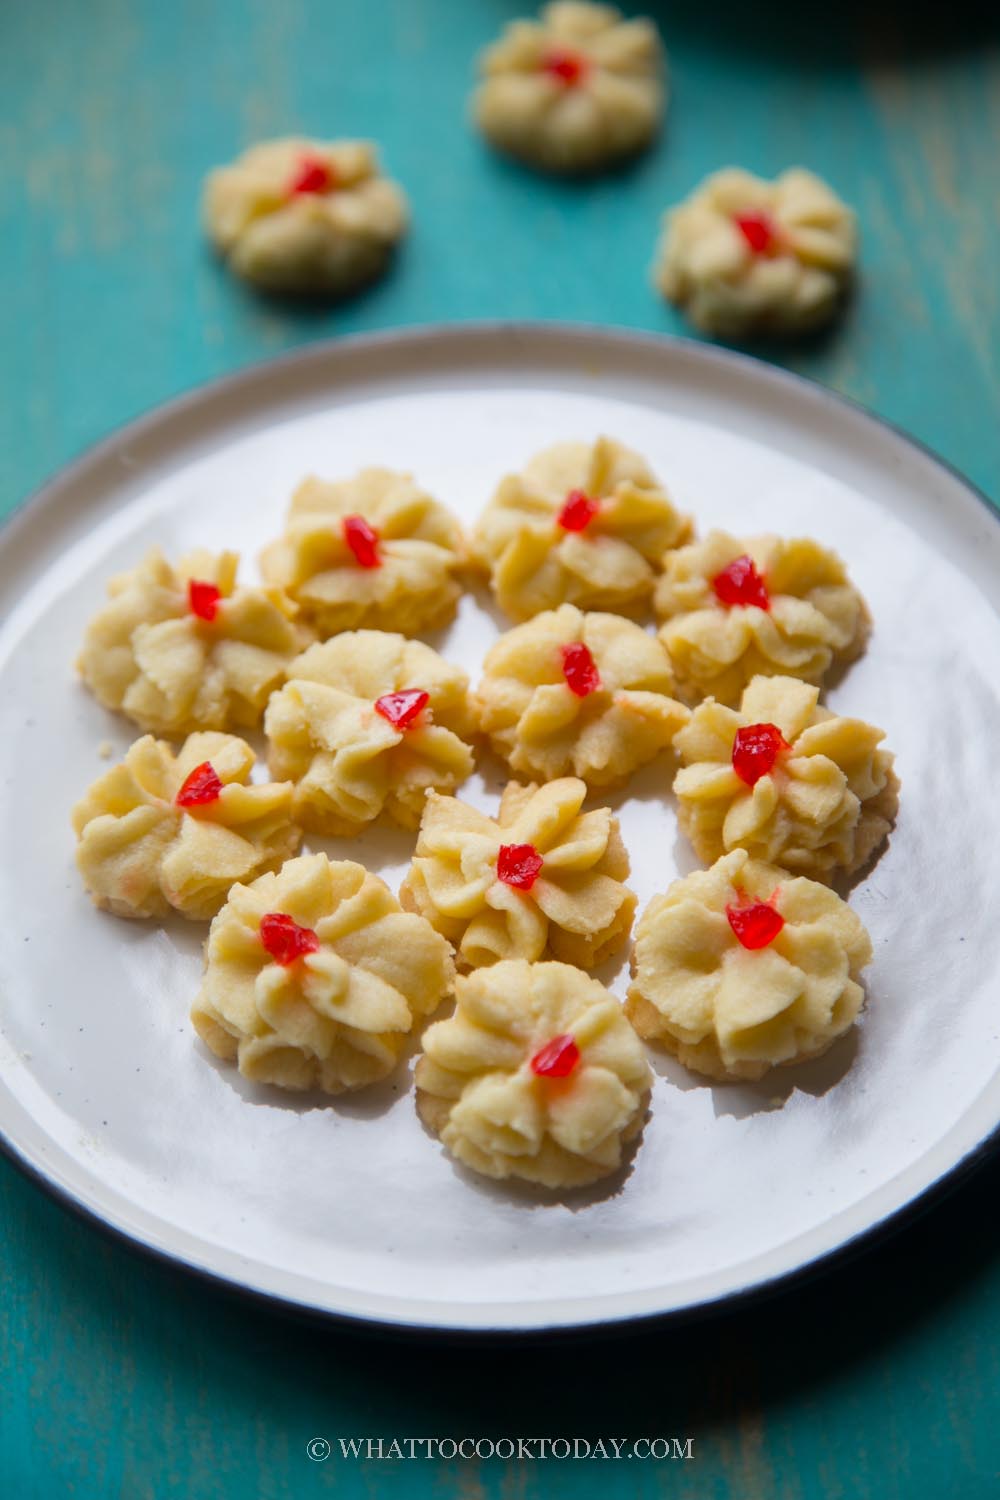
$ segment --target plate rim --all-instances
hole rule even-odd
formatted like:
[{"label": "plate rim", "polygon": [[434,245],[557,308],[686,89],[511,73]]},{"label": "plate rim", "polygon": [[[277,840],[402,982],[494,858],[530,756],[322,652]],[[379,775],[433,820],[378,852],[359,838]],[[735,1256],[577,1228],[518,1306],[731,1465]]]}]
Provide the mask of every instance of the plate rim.
[{"label": "plate rim", "polygon": [[[977,500],[998,525],[1000,508],[961,470],[901,426],[815,380],[748,352],[665,333],[597,323],[551,320],[470,320],[420,324],[322,339],[201,382],[118,425],[87,446],[18,502],[0,522],[0,546],[8,545],[67,491],[113,456],[123,442],[135,442],[201,408],[265,386],[271,377],[368,354],[386,354],[427,344],[451,345],[454,352],[493,340],[510,342],[550,338],[565,345],[602,343],[613,351],[678,352],[707,366],[737,366],[779,393],[784,387],[841,410],[912,449]],[[456,1341],[567,1337],[677,1324],[723,1314],[812,1281],[906,1227],[968,1181],[1000,1147],[1000,1120],[974,1145],[906,1201],[833,1246],[763,1278],[675,1307],[633,1312],[607,1312],[550,1323],[544,1322],[545,1303],[538,1303],[539,1319],[525,1309],[524,1320],[496,1323],[445,1322],[333,1308],[266,1289],[188,1258],[184,1253],[159,1245],[108,1216],[53,1176],[0,1126],[0,1154],[70,1215],[143,1258],[243,1300],[308,1321],[384,1334]]]}]

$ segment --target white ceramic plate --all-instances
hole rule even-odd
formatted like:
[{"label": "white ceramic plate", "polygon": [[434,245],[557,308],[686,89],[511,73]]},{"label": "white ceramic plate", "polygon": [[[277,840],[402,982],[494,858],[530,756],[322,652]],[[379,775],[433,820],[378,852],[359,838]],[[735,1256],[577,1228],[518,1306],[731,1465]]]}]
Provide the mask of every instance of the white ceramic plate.
[{"label": "white ceramic plate", "polygon": [[[1000,525],[967,484],[905,438],[823,391],[776,370],[699,345],[585,329],[504,327],[419,331],[310,349],[196,393],[116,435],[46,488],[0,536],[0,831],[5,855],[0,880],[0,1129],[12,1154],[54,1192],[143,1247],[213,1278],[312,1310],[387,1324],[440,1329],[522,1329],[604,1323],[715,1304],[810,1266],[897,1215],[981,1149],[1000,1123],[997,891],[1000,887],[1000,800],[993,791],[1000,734]],[[100,741],[125,749],[131,729],[100,709],[74,680],[71,661],[107,578],[158,541],[172,556],[192,545],[237,545],[249,560],[279,526],[290,489],[308,470],[335,477],[373,460],[410,469],[470,523],[501,473],[554,439],[610,433],[643,452],[702,527],[811,533],[841,551],[875,612],[872,647],[832,694],[831,703],[882,724],[898,757],[903,809],[888,852],[852,899],[875,939],[868,1007],[858,1031],[821,1061],[750,1087],[711,1087],[659,1060],[650,1120],[630,1174],[613,1189],[554,1204],[460,1173],[417,1122],[408,1072],[372,1095],[337,1103],[279,1098],[210,1059],[186,1018],[199,975],[201,927],[130,924],[93,911],[74,872],[68,810],[102,768]],[[618,800],[641,904],[690,866],[661,769],[649,770]],[[474,672],[498,627],[488,608],[468,597],[442,648]],[[413,840],[382,833],[340,847],[398,886]],[[494,790],[474,781],[469,794],[488,807]],[[626,967],[611,966],[621,995]]]}]

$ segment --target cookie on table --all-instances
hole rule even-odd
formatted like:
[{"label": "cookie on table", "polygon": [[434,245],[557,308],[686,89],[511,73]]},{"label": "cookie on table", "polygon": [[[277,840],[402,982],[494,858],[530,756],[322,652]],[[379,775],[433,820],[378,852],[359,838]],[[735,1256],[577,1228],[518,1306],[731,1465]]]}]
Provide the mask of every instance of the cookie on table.
[{"label": "cookie on table", "polygon": [[637,922],[631,986],[625,1008],[639,1034],[673,1052],[686,1067],[714,1079],[758,1080],[774,1066],[793,1064],[818,1056],[852,1027],[865,1001],[859,973],[872,959],[872,942],[859,918],[842,899],[824,885],[749,858],[744,850],[735,850],[710,867],[674,882],[665,894],[653,898]]},{"label": "cookie on table", "polygon": [[484,51],[480,59],[481,83],[473,99],[473,114],[484,135],[498,148],[542,169],[569,173],[599,169],[636,153],[647,145],[657,131],[665,105],[665,59],[658,31],[650,19],[626,19],[614,6],[563,0],[543,6],[537,21],[517,20],[508,24],[499,40]]},{"label": "cookie on table", "polygon": [[769,535],[739,540],[721,531],[712,531],[705,539],[666,553],[654,597],[654,608],[663,625],[659,635],[670,656],[681,695],[692,703],[710,695],[725,704],[736,704],[745,686],[758,674],[782,674],[820,685],[829,671],[850,662],[864,650],[871,620],[865,603],[835,552],[808,538],[784,539]]},{"label": "cookie on table", "polygon": [[472,774],[475,756],[465,737],[473,731],[466,674],[423,643],[391,632],[346,632],[310,648],[288,665],[288,683],[271,697],[264,720],[270,772],[276,779],[294,782],[293,812],[302,827],[326,835],[351,836],[385,813],[405,828],[417,828],[428,789],[451,792]]},{"label": "cookie on table", "polygon": [[190,1014],[197,1033],[215,1055],[235,1063],[246,1078],[292,1090],[320,1089],[332,1095],[355,1090],[385,1078],[393,1071],[417,1022],[433,1012],[453,987],[453,966],[448,945],[422,918],[402,912],[385,883],[354,862],[333,862],[318,853],[288,861],[279,871],[235,887],[212,924],[207,943],[204,978]]},{"label": "cookie on table", "polygon": [[583,812],[586,784],[575,778],[560,778],[544,786],[507,784],[496,820],[457,799],[432,793],[428,796],[414,858],[399,895],[403,905],[427,918],[455,947],[460,965],[475,967],[515,958],[533,961],[549,957],[590,969],[620,949],[629,936],[636,899],[625,883],[631,870],[616,818],[607,807]]},{"label": "cookie on table", "polygon": [[483,731],[514,772],[543,780],[574,774],[595,788],[619,783],[671,745],[675,733],[688,719],[688,710],[671,695],[676,690],[668,656],[657,639],[629,620],[609,613],[584,613],[570,604],[543,613],[502,635],[485,657],[482,680],[472,698]]},{"label": "cookie on table", "polygon": [[415,1070],[418,1112],[456,1159],[470,1169],[495,1179],[518,1178],[554,1189],[587,1185],[615,1172],[622,1163],[624,1146],[640,1132],[653,1079],[643,1048],[617,1001],[601,984],[574,966],[552,962],[533,964],[519,959],[502,962],[457,979],[455,1014],[427,1028]]},{"label": "cookie on table", "polygon": [[726,338],[802,334],[832,319],[842,303],[853,274],[857,250],[855,215],[819,177],[802,169],[790,169],[771,182],[734,167],[711,174],[686,201],[669,211],[654,273],[661,292],[704,332]]},{"label": "cookie on table", "polygon": [[738,711],[709,700],[698,707],[674,741],[681,763],[674,783],[679,823],[700,858],[709,862],[738,847],[755,857],[824,882],[862,868],[886,839],[897,814],[899,785],[892,754],[880,746],[885,732],[859,719],[840,716],[818,706],[818,689],[790,677],[755,677],[745,691]]},{"label": "cookie on table", "polygon": [[94,904],[119,916],[133,918],[164,917],[173,910],[192,920],[209,920],[220,907],[232,886],[280,866],[298,847],[302,832],[292,819],[291,784],[248,784],[255,756],[244,740],[213,731],[190,734],[176,757],[169,745],[146,735],[131,746],[123,762],[101,775],[74,808],[72,821],[78,840],[75,858]]},{"label": "cookie on table", "polygon": [[86,684],[104,706],[121,712],[144,730],[177,737],[199,729],[256,728],[270,693],[284,680],[285,665],[307,645],[312,634],[299,623],[297,607],[280,589],[237,585],[238,554],[196,551],[173,566],[153,547],[137,567],[112,579],[108,585],[109,600],[88,624],[76,666]]},{"label": "cookie on table", "polygon": [[410,475],[381,468],[366,468],[350,479],[332,482],[309,476],[292,496],[284,534],[265,549],[260,560],[265,579],[289,593],[323,637],[358,628],[394,630],[409,635],[441,626],[453,617],[462,588],[458,576],[465,561],[465,543],[459,524],[446,508],[421,489]]},{"label": "cookie on table", "polygon": [[471,541],[475,557],[490,571],[491,585],[500,607],[517,621],[568,602],[589,609],[630,610],[646,601],[652,592],[656,571],[666,551],[689,540],[691,520],[679,512],[641,456],[603,436],[593,444],[565,441],[532,457],[522,472],[505,476],[479,520]]},{"label": "cookie on table", "polygon": [[382,273],[408,224],[407,201],[400,187],[381,173],[377,152],[370,143],[346,140],[326,142],[289,137],[262,143],[249,148],[233,164],[212,171],[206,180],[203,198],[203,222],[212,244],[236,274],[266,292],[335,297],[350,293]]}]

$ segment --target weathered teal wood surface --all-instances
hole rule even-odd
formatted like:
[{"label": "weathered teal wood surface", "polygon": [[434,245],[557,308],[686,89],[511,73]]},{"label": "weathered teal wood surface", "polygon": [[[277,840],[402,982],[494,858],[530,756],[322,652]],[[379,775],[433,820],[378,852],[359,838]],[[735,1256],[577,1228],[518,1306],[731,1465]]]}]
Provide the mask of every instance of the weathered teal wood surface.
[{"label": "weathered teal wood surface", "polygon": [[[908,5],[826,9],[724,1],[657,6],[672,54],[674,98],[659,147],[622,176],[585,184],[548,183],[489,156],[463,124],[470,56],[518,6],[513,0],[144,0],[2,0],[0,7],[0,508],[7,510],[81,448],[131,416],[200,381],[313,339],[398,324],[495,316],[580,319],[675,332],[680,324],[649,290],[647,271],[661,210],[707,170],[731,160],[768,172],[800,160],[825,174],[859,210],[864,232],[863,290],[840,328],[781,359],[896,420],[994,492],[1000,457],[1000,53],[991,13],[955,3],[921,18]],[[903,1237],[811,1286],[719,1320],[614,1342],[486,1352],[383,1342],[301,1326],[177,1279],[83,1229],[5,1165],[0,1168],[0,1481],[16,1500],[85,1497],[469,1496],[483,1499],[590,1494],[801,1500],[985,1497],[1000,1491],[1000,1260],[990,1242],[1000,1171],[993,1166]],[[264,304],[233,284],[202,249],[195,214],[201,174],[255,138],[289,130],[373,135],[413,199],[415,230],[390,278],[353,303],[328,313]],[[693,1436],[693,1458],[664,1461],[309,1461],[311,1437],[506,1436]]]}]

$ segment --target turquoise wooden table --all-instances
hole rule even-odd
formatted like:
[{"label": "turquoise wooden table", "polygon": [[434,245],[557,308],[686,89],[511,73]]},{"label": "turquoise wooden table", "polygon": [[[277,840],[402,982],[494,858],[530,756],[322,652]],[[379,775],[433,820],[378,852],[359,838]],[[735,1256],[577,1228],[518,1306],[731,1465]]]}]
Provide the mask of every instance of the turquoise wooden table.
[{"label": "turquoise wooden table", "polygon": [[[512,0],[182,0],[170,6],[151,0],[8,0],[0,14],[0,502],[9,508],[80,449],[129,417],[199,382],[309,340],[399,324],[496,316],[580,319],[675,332],[680,325],[651,293],[646,272],[662,206],[729,159],[769,173],[799,160],[821,172],[858,208],[865,236],[862,292],[839,329],[779,358],[894,419],[990,490],[1000,464],[1000,193],[997,186],[1000,74],[996,23],[957,2],[922,24],[904,4],[819,14],[812,6],[678,3],[657,7],[673,60],[674,101],[659,147],[621,177],[580,185],[544,182],[489,156],[462,123],[470,56],[519,6]],[[326,1494],[497,1497],[586,1494],[808,1499],[994,1496],[1000,1485],[1000,1257],[990,1241],[1000,1170],[992,1164],[902,1235],[810,1285],[722,1318],[610,1341],[480,1350],[384,1341],[297,1324],[182,1279],[97,1236],[2,1164],[0,1476],[10,1497],[295,1497]],[[413,199],[415,229],[392,276],[352,304],[326,313],[267,305],[232,284],[203,251],[195,220],[201,174],[254,139],[288,131],[375,136]],[[690,1458],[339,1458],[338,1436],[542,1436],[675,1436]],[[311,1438],[333,1441],[335,1456],[321,1463],[306,1455]]]}]

